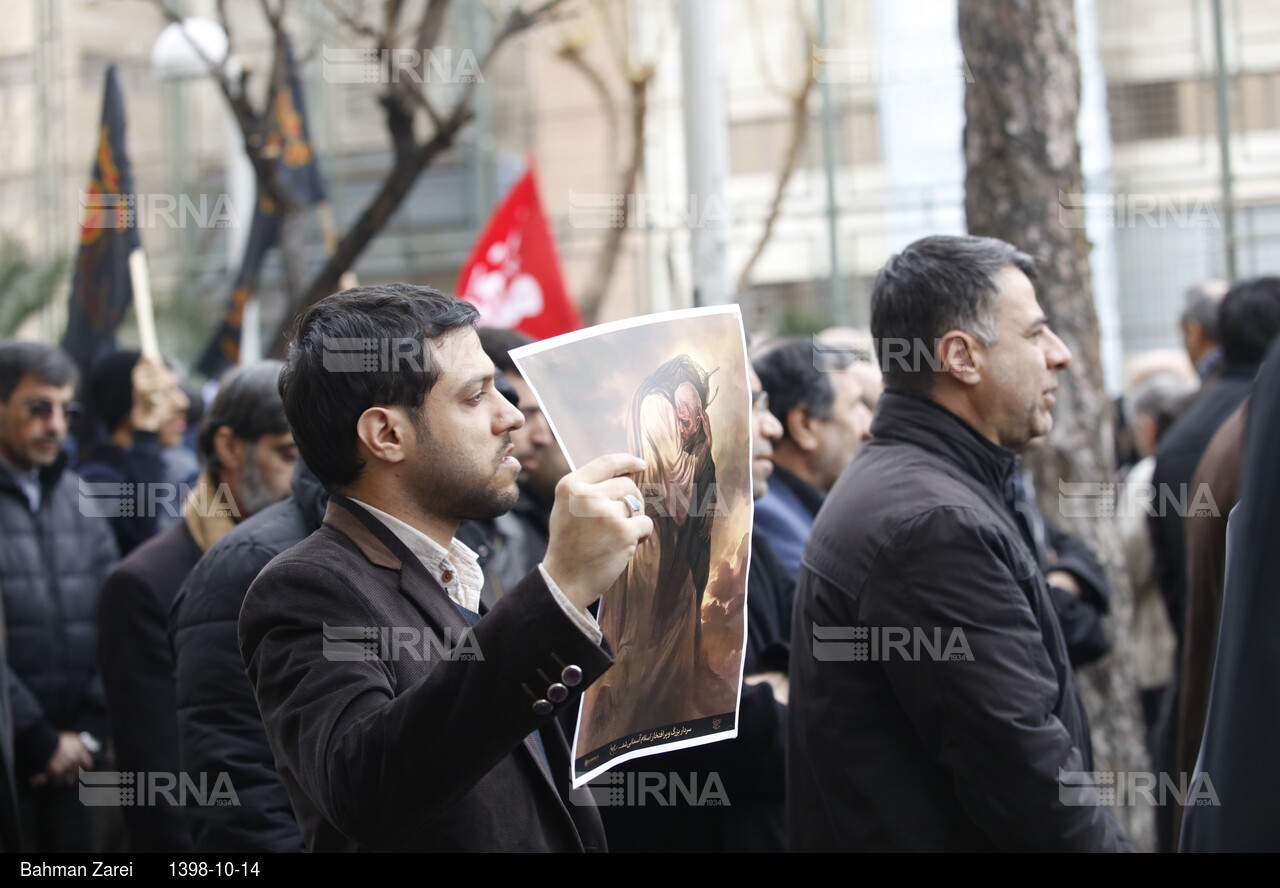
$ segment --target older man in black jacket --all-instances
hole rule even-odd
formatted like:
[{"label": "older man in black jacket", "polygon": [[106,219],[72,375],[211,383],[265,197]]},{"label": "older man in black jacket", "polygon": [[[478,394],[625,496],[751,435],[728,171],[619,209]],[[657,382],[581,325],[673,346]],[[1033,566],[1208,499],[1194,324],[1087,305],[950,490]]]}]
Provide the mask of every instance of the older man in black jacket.
[{"label": "older man in black jacket", "polygon": [[873,290],[872,326],[888,387],[871,428],[873,436],[832,490],[814,526],[801,566],[792,640],[789,804],[793,850],[1125,850],[1128,843],[1096,795],[1074,786],[1072,776],[1093,769],[1087,723],[1041,568],[1013,516],[1015,451],[1050,430],[1057,376],[1072,360],[1036,302],[1032,259],[1001,240],[935,236],[916,242],[885,264]]}]

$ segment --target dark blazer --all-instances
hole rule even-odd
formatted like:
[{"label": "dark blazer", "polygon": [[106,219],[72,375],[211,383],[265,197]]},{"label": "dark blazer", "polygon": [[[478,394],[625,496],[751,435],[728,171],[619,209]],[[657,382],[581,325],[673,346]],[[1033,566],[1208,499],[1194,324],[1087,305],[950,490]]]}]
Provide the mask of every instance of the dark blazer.
[{"label": "dark blazer", "polygon": [[1184,538],[1186,546],[1186,601],[1177,740],[1177,774],[1192,774],[1198,755],[1213,668],[1214,653],[1217,642],[1226,560],[1228,516],[1238,501],[1248,400],[1221,427],[1208,446],[1192,481],[1193,492],[1203,483],[1212,494],[1214,508],[1204,510],[1214,514],[1198,514],[1190,510],[1184,520]]},{"label": "dark blazer", "polygon": [[[249,590],[239,622],[240,645],[277,764],[310,850],[515,851],[605,851],[604,831],[588,791],[569,793],[570,753],[554,716],[614,662],[607,648],[595,645],[558,605],[536,569],[473,624],[405,545],[373,516],[346,498],[333,496],[321,529],[268,564]],[[429,633],[476,658],[451,657],[424,643],[386,646],[381,640],[403,632]],[[350,654],[333,640],[354,626],[373,631],[372,652]],[[553,684],[573,685],[557,704],[558,691]]]}]

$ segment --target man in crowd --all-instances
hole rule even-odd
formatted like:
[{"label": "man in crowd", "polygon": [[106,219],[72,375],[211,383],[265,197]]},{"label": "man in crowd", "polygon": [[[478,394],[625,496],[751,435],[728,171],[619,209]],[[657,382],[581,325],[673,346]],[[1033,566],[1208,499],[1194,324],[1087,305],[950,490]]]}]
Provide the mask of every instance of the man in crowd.
[{"label": "man in crowd", "polygon": [[774,472],[768,483],[768,491],[756,504],[756,523],[786,567],[795,575],[814,519],[826,495],[864,441],[870,438],[871,413],[859,378],[851,371],[852,363],[847,352],[821,348],[809,338],[796,337],[765,347],[752,362],[769,397],[770,408],[782,427],[783,436],[774,449]]},{"label": "man in crowd", "polygon": [[1225,281],[1211,280],[1190,287],[1185,294],[1184,307],[1179,323],[1185,350],[1202,383],[1215,379],[1223,361],[1223,354],[1218,319],[1220,303],[1228,289],[1228,285]]},{"label": "man in crowd", "polygon": [[[1149,519],[1156,566],[1162,593],[1177,640],[1174,673],[1166,689],[1156,729],[1155,771],[1177,773],[1178,702],[1182,693],[1181,664],[1186,636],[1187,590],[1187,533],[1190,522],[1213,522],[1221,519],[1222,508],[1204,497],[1208,488],[1193,488],[1194,474],[1215,434],[1248,397],[1268,346],[1280,330],[1280,277],[1261,277],[1234,282],[1219,304],[1217,325],[1222,347],[1221,364],[1213,381],[1204,384],[1197,399],[1169,429],[1158,446],[1152,479],[1159,502],[1184,503],[1185,509],[1172,504],[1154,510]],[[1162,851],[1175,848],[1173,806],[1164,806],[1157,811],[1157,845]]]},{"label": "man in crowd", "polygon": [[790,679],[789,816],[793,850],[1125,850],[1129,847],[1112,816],[1094,795],[1063,785],[1064,775],[1093,770],[1088,726],[1043,574],[1013,517],[1016,450],[1050,431],[1057,378],[1072,356],[1049,327],[1032,285],[1033,259],[1000,240],[970,237],[929,237],[911,244],[879,272],[872,294],[872,328],[886,377],[870,440],[832,490],[812,530],[797,585]]},{"label": "man in crowd", "polygon": [[537,400],[508,353],[512,350],[530,343],[532,339],[514,330],[485,327],[477,330],[483,348],[498,370],[503,381],[510,385],[516,396],[516,403],[524,418],[524,427],[512,432],[513,454],[522,466],[517,481],[520,496],[511,511],[489,522],[491,538],[495,552],[485,565],[486,589],[492,589],[495,600],[512,587],[545,556],[548,537],[548,526],[556,484],[568,471],[568,466]]},{"label": "man in crowd", "polygon": [[[595,808],[569,803],[568,749],[554,716],[612,663],[598,628],[586,609],[616,580],[638,543],[653,530],[635,483],[623,476],[643,470],[643,462],[626,454],[599,457],[558,485],[545,561],[481,617],[481,574],[474,554],[454,537],[463,518],[491,518],[514,505],[518,469],[509,435],[524,419],[494,388],[495,370],[476,338],[474,306],[427,288],[393,285],[346,290],[315,304],[301,317],[280,384],[287,415],[304,460],[331,493],[324,526],[268,565],[249,590],[239,624],[241,647],[270,741],[306,841],[311,850],[598,850],[605,844]],[[397,350],[395,365],[344,373],[325,369],[329,337],[418,342],[416,356]],[[381,643],[380,632],[400,638],[410,628],[439,640],[464,639],[468,657],[426,655]],[[353,655],[321,640],[356,627],[372,634],[376,659]]]},{"label": "man in crowd", "polygon": [[[286,495],[297,455],[276,384],[281,363],[273,361],[239,367],[226,376],[200,430],[198,450],[205,469],[185,499],[182,520],[136,548],[112,571],[104,585],[99,616],[99,651],[118,766],[122,771],[176,774],[182,770],[179,754],[173,659],[168,638],[168,615],[175,594],[202,554],[239,522]],[[151,804],[124,808],[130,851],[190,851],[191,835],[183,807],[171,804],[161,795]],[[222,768],[203,776],[213,781]],[[201,780],[199,771],[189,777]]]},{"label": "man in crowd", "polygon": [[72,360],[59,349],[36,343],[9,341],[0,343],[0,540],[0,585],[7,638],[7,658],[17,792],[28,851],[96,851],[99,809],[80,804],[76,787],[79,768],[91,769],[107,738],[107,722],[101,677],[95,662],[95,620],[102,581],[118,554],[108,522],[83,513],[77,475],[67,469],[63,445],[67,435],[77,374]]},{"label": "man in crowd", "polygon": [[169,617],[169,631],[174,653],[178,737],[182,769],[189,773],[226,773],[240,804],[233,806],[193,806],[186,811],[195,850],[204,853],[300,852],[306,849],[286,790],[277,771],[257,705],[239,650],[237,623],[246,593],[262,568],[279,554],[297,544],[321,526],[328,494],[300,458],[296,463],[288,497],[241,522],[207,551],[177,591]]},{"label": "man in crowd", "polygon": [[92,426],[77,471],[85,481],[97,485],[130,485],[137,508],[109,517],[122,557],[156,534],[166,522],[161,519],[176,516],[180,505],[174,494],[181,480],[170,476],[163,449],[181,445],[186,427],[186,414],[190,404],[174,373],[157,357],[142,356],[134,350],[109,354],[95,363],[84,389]]}]

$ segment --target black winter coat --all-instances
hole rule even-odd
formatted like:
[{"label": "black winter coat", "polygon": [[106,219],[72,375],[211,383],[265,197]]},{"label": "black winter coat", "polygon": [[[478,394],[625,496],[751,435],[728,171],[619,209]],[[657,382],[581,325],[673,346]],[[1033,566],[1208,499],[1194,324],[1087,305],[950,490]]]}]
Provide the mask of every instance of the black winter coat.
[{"label": "black winter coat", "polygon": [[196,850],[203,852],[297,852],[305,849],[287,793],[277,773],[251,683],[246,675],[238,643],[237,624],[244,597],[260,570],[275,556],[298,543],[320,526],[328,499],[321,485],[300,460],[294,476],[291,496],[242,522],[207,551],[177,593],[169,619],[170,635],[174,648],[181,761],[184,772],[216,774],[226,772],[240,804],[233,806],[193,806],[188,812]]},{"label": "black winter coat", "polygon": [[890,390],[881,399],[869,441],[833,488],[815,522],[802,562],[793,622],[788,763],[791,850],[1128,850],[1127,842],[1095,792],[1079,789],[1092,765],[1088,725],[1040,566],[1012,517],[1014,453],[995,445],[932,400]]},{"label": "black winter coat", "polygon": [[65,455],[54,465],[41,470],[42,499],[39,510],[32,514],[26,497],[6,466],[0,472],[0,578],[8,638],[8,681],[13,720],[16,777],[21,781],[42,770],[57,746],[59,731],[89,732],[104,740],[108,735],[103,687],[95,657],[95,625],[101,584],[117,557],[117,548],[106,518],[86,517],[80,509],[79,476],[65,468]]}]

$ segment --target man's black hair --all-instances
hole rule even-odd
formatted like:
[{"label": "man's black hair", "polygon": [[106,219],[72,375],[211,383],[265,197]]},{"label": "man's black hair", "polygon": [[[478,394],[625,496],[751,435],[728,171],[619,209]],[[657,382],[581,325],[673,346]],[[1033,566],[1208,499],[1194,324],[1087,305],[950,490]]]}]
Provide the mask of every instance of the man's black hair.
[{"label": "man's black hair", "polygon": [[403,407],[420,419],[423,401],[440,376],[440,369],[434,359],[434,341],[453,330],[474,325],[478,315],[474,305],[431,288],[400,283],[349,289],[332,295],[309,307],[298,320],[279,383],[288,422],[305,463],[330,492],[355,481],[364,465],[357,456],[357,421],[366,409],[377,406]]},{"label": "man's black hair", "polygon": [[534,342],[533,338],[516,330],[490,327],[478,327],[477,331],[483,350],[500,372],[519,373],[515,363],[509,356],[509,351]]},{"label": "man's black hair", "polygon": [[1007,267],[1013,266],[1035,281],[1034,258],[999,239],[968,236],[932,236],[915,241],[899,253],[890,257],[875,279],[871,303],[871,330],[886,385],[927,395],[932,392],[936,369],[942,365],[937,352],[940,338],[951,329],[968,331],[986,346],[998,342],[998,276]]},{"label": "man's black hair", "polygon": [[78,382],[78,372],[74,362],[62,349],[47,344],[10,339],[0,343],[0,401],[7,402],[24,376],[31,375],[44,384],[60,387]]},{"label": "man's black hair", "polygon": [[1218,330],[1225,364],[1256,367],[1262,362],[1270,343],[1280,332],[1280,277],[1267,276],[1243,280],[1233,284],[1221,301],[1218,318]]},{"label": "man's black hair", "polygon": [[96,424],[95,435],[109,437],[131,413],[133,404],[133,371],[142,354],[134,349],[108,353],[96,360],[89,371],[84,394],[87,414]]},{"label": "man's black hair", "polygon": [[767,345],[754,357],[753,366],[768,397],[770,410],[782,425],[784,440],[790,437],[787,418],[796,407],[804,407],[808,414],[820,419],[830,419],[835,395],[829,371],[843,369],[831,360],[843,356],[834,350],[816,350],[814,341],[807,337],[792,337]]}]

